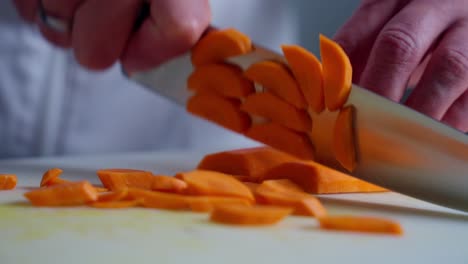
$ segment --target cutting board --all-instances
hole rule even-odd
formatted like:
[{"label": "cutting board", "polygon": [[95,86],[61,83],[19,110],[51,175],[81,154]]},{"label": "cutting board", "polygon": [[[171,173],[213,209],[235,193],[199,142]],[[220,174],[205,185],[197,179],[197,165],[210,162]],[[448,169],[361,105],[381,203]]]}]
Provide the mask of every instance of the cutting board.
[{"label": "cutting board", "polygon": [[34,208],[28,205],[22,195],[29,187],[38,185],[43,172],[52,167],[61,167],[64,171],[63,177],[69,179],[87,179],[94,183],[99,183],[94,170],[106,167],[123,167],[144,169],[159,173],[172,174],[178,171],[193,169],[205,152],[189,153],[165,152],[106,156],[13,160],[0,161],[0,173],[16,173],[20,183],[16,190],[0,192],[0,264],[19,263],[114,263],[237,263],[342,263],[468,263],[468,214],[440,207],[394,193],[367,194],[325,195],[319,196],[331,214],[344,214],[382,216],[399,221],[406,232],[402,237],[326,231],[319,229],[315,219],[302,217],[290,217],[276,226],[247,228],[211,224],[206,214],[143,209],[109,210],[89,208]]}]

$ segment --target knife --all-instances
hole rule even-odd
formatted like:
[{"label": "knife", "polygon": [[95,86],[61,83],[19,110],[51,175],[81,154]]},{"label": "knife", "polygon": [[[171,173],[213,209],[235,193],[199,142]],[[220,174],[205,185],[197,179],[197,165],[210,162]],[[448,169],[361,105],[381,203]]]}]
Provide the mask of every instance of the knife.
[{"label": "knife", "polygon": [[[351,173],[345,170],[336,162],[330,149],[331,133],[317,133],[314,143],[317,154],[316,161],[350,175],[411,197],[454,209],[468,212],[468,136],[457,130],[402,105],[387,99],[357,85],[353,84],[347,103],[354,105],[356,110],[355,121],[358,164],[355,170]],[[186,82],[193,69],[189,52],[153,69],[129,74],[123,73],[130,79],[185,108],[188,100],[192,94],[187,88]],[[244,55],[227,59],[228,62],[236,64],[245,69],[253,63],[265,60],[287,62],[283,56],[273,51],[253,43],[253,51]],[[315,127],[332,127],[337,113],[326,112],[312,117]]]}]

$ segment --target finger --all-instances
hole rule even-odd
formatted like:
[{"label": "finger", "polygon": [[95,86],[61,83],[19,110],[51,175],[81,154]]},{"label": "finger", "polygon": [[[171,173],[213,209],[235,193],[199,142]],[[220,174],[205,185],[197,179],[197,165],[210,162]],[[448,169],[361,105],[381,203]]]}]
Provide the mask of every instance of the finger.
[{"label": "finger", "polygon": [[382,0],[364,0],[348,21],[339,29],[334,38],[336,42],[338,42],[347,54],[353,66],[353,82],[358,83],[359,79],[367,61],[370,51],[378,33],[391,18],[395,12],[399,10],[406,1],[396,0],[380,1]]},{"label": "finger", "polygon": [[440,120],[448,109],[454,102],[465,90],[468,83],[468,48],[466,44],[468,41],[468,22],[466,23],[460,23],[455,25],[446,32],[438,47],[434,51],[427,67],[420,81],[406,102],[407,105],[427,115]]},{"label": "finger", "polygon": [[425,1],[412,1],[387,23],[378,36],[370,54],[369,59],[363,72],[361,77],[360,84],[365,87],[374,91],[394,101],[400,101],[408,83],[411,75],[419,64],[433,43],[443,31],[453,20],[453,16],[448,16],[445,12],[440,9],[447,9],[437,1],[427,0]]},{"label": "finger", "polygon": [[153,0],[151,4],[150,18],[144,21],[140,28],[132,37],[122,58],[122,63],[126,71],[130,72],[147,69],[158,65],[169,59],[185,52],[191,48],[197,41],[209,24],[211,19],[211,14],[208,0],[171,0],[159,1]]},{"label": "finger", "polygon": [[[67,23],[72,23],[74,13],[79,5],[84,0],[42,0],[42,7],[47,15],[52,17],[58,19],[62,20]],[[71,34],[68,32],[60,32],[55,30],[44,23],[39,17],[37,21],[40,30],[42,34],[47,40],[56,45],[62,47],[70,47],[71,43]]]},{"label": "finger", "polygon": [[38,0],[15,0],[13,1],[18,12],[18,13],[22,18],[31,23],[35,22],[37,10]]},{"label": "finger", "polygon": [[75,15],[73,27],[72,40],[72,44],[77,61],[82,65],[90,69],[97,70],[105,69],[113,65],[121,55],[125,47],[131,33],[141,2],[138,0],[122,0],[118,1],[108,0],[88,0],[79,7]]},{"label": "finger", "polygon": [[466,90],[462,96],[460,96],[448,110],[442,120],[445,123],[465,133],[468,133],[468,90]]}]

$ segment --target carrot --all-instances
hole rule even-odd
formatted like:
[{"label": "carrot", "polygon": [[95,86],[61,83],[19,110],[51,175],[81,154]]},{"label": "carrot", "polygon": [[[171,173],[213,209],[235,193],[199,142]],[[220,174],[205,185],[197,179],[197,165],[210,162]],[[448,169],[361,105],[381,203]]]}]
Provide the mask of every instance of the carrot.
[{"label": "carrot", "polygon": [[213,64],[209,64],[201,66],[195,69],[189,77],[187,84],[188,88],[196,92],[211,93],[216,93],[224,97],[235,98],[243,98],[255,92],[254,84],[243,76],[243,72],[241,68],[235,65],[224,63],[217,63]]},{"label": "carrot", "polygon": [[334,111],[340,109],[346,102],[351,90],[352,76],[352,67],[349,58],[341,47],[337,43],[321,34],[320,37],[320,50],[323,68],[324,93],[325,103],[327,107],[330,111]]},{"label": "carrot", "polygon": [[291,105],[269,92],[264,92],[260,93],[256,93],[247,97],[241,106],[241,110],[253,115],[260,116],[293,130],[300,132],[311,132],[312,126],[312,121],[306,111],[297,108]]},{"label": "carrot", "polygon": [[144,207],[149,208],[163,209],[170,210],[190,210],[190,205],[189,201],[190,197],[178,194],[168,193],[155,191],[151,191],[142,189],[134,188],[129,188],[128,193],[128,197],[134,199],[142,199],[141,203]]},{"label": "carrot", "polygon": [[267,146],[262,146],[256,147],[238,149],[212,153],[205,156],[203,158],[198,165],[196,169],[216,171],[232,175],[238,175],[246,177],[246,181],[257,182],[266,171],[279,164],[289,161],[297,160],[295,157]]},{"label": "carrot", "polygon": [[255,195],[258,203],[262,204],[282,206],[286,206],[294,208],[294,214],[304,216],[322,217],[327,214],[326,210],[317,198],[301,190],[299,186],[294,186],[292,182],[271,180],[269,181],[264,181],[255,191]]},{"label": "carrot", "polygon": [[10,190],[15,188],[17,184],[17,176],[13,174],[0,174],[0,190]]},{"label": "carrot", "polygon": [[294,162],[286,162],[275,167],[265,172],[263,179],[265,180],[274,179],[288,179],[300,186],[307,192],[315,194],[349,193],[356,192],[382,192],[387,190],[383,188],[358,179],[322,165],[313,161],[296,161]]},{"label": "carrot", "polygon": [[162,175],[154,175],[151,188],[152,190],[159,191],[167,192],[182,193],[187,187],[187,183],[181,180],[174,177]]},{"label": "carrot", "polygon": [[187,172],[183,172],[176,174],[176,177],[186,182],[188,186],[186,193],[194,195],[198,195],[223,196],[244,198],[251,201],[255,201],[252,192],[241,182],[229,175],[223,173],[204,170],[194,170]]},{"label": "carrot", "polygon": [[121,189],[107,193],[99,195],[97,201],[98,202],[113,202],[122,200],[127,197],[128,193],[128,189],[126,187],[125,189]]},{"label": "carrot", "polygon": [[82,205],[89,202],[97,200],[98,194],[95,188],[87,181],[79,181],[81,182],[63,183],[65,184],[55,185],[47,188],[43,188],[27,192],[23,195],[35,206],[65,206]]},{"label": "carrot", "polygon": [[403,230],[399,223],[386,219],[382,218],[370,217],[348,216],[327,216],[319,219],[320,227],[324,229],[335,230],[340,230],[362,232],[379,233],[383,233],[395,235],[403,235]]},{"label": "carrot", "polygon": [[130,169],[124,169],[117,168],[113,169],[101,169],[96,172],[102,183],[107,189],[112,190],[117,190],[125,188],[132,187],[147,189],[151,189],[152,182],[153,176],[151,172],[146,171],[142,170]]},{"label": "carrot", "polygon": [[325,108],[324,102],[323,79],[322,65],[315,55],[304,48],[297,45],[283,45],[282,48],[283,53],[294,76],[297,81],[302,92],[310,108],[316,113],[321,113]]},{"label": "carrot", "polygon": [[240,111],[240,102],[236,100],[221,97],[214,94],[197,94],[192,96],[187,103],[187,110],[191,113],[205,119],[216,123],[221,126],[234,131],[242,133],[250,126],[251,121],[248,115]]},{"label": "carrot", "polygon": [[215,207],[222,205],[239,205],[248,206],[252,205],[252,202],[244,198],[232,197],[210,196],[201,196],[197,197],[191,197],[187,200],[192,211],[199,212],[209,212],[213,211]]},{"label": "carrot", "polygon": [[306,102],[301,92],[298,84],[286,66],[281,63],[272,61],[260,61],[249,66],[244,73],[247,78],[256,83],[262,86],[265,90],[269,91],[278,96],[295,107],[303,109],[307,108]]},{"label": "carrot", "polygon": [[53,178],[47,181],[46,185],[42,187],[48,187],[61,184],[68,183],[72,183],[72,181],[64,179],[57,177],[55,178]]},{"label": "carrot", "polygon": [[260,124],[254,125],[244,134],[248,137],[252,139],[273,147],[302,159],[307,159],[314,160],[314,147],[309,139],[305,134],[296,132],[277,124],[269,122],[271,123]]},{"label": "carrot", "polygon": [[255,190],[257,189],[260,184],[251,182],[243,182],[243,184],[247,186],[250,190],[251,192],[255,194]]},{"label": "carrot", "polygon": [[235,29],[231,28],[220,30],[212,30],[202,37],[192,49],[191,54],[191,58],[192,64],[196,66],[196,67],[212,63],[221,62],[230,57],[241,55],[247,53],[252,50],[252,44],[249,37]]},{"label": "carrot", "polygon": [[341,165],[346,169],[351,172],[354,170],[357,164],[357,157],[355,145],[355,131],[354,124],[355,108],[352,106],[347,106],[340,111],[338,116],[335,122],[334,133],[334,138],[332,147],[336,158]]},{"label": "carrot", "polygon": [[89,206],[97,208],[106,209],[117,209],[126,208],[135,207],[142,203],[144,201],[140,199],[139,201],[138,199],[136,200],[114,201],[103,202],[97,201],[99,202],[93,202],[89,204]]},{"label": "carrot", "polygon": [[287,207],[267,206],[256,206],[248,207],[250,206],[240,205],[227,204],[215,207],[210,216],[210,220],[214,222],[233,225],[271,225],[276,224],[292,212],[292,209]]},{"label": "carrot", "polygon": [[107,192],[110,191],[106,188],[98,186],[94,186],[97,192],[101,193],[102,192]]},{"label": "carrot", "polygon": [[63,170],[59,168],[53,168],[48,170],[44,173],[40,183],[40,187],[43,187],[48,185],[50,181],[59,177],[63,172]]}]

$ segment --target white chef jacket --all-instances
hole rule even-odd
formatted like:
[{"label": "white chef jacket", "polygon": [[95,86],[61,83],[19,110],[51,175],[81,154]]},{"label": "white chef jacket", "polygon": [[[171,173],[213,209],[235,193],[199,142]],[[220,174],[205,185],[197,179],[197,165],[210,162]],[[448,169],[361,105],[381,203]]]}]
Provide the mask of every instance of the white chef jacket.
[{"label": "white chef jacket", "polygon": [[[119,64],[103,72],[90,72],[79,66],[75,61],[71,52],[53,47],[42,38],[35,27],[23,23],[16,13],[11,0],[0,1],[0,158],[99,153],[177,149],[208,149],[212,150],[251,146],[258,144],[188,114],[184,109],[122,77]],[[287,1],[277,0],[212,0],[213,24],[222,27],[233,26],[253,37],[256,41],[276,49],[283,43],[293,43],[297,37],[297,27]]]}]

